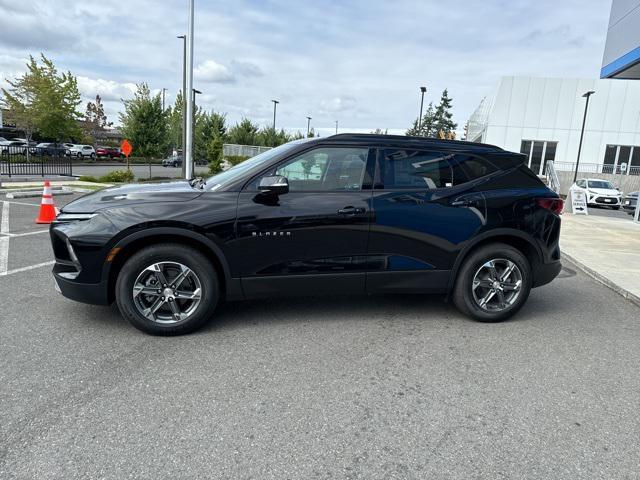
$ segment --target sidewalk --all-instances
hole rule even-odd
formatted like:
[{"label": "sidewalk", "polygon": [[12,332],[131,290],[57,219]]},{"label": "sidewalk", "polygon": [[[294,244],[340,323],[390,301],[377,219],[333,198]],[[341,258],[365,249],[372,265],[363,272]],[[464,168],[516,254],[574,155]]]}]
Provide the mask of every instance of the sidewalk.
[{"label": "sidewalk", "polygon": [[564,257],[574,261],[578,266],[600,281],[640,306],[640,224],[634,224],[630,215],[628,219],[595,216],[573,215],[569,213],[563,213],[562,220],[560,246]]}]

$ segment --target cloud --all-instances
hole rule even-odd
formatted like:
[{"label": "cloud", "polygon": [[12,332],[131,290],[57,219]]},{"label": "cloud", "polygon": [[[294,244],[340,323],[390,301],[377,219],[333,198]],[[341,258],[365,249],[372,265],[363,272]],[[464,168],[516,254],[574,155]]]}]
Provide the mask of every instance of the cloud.
[{"label": "cloud", "polygon": [[[313,117],[312,126],[329,131],[337,119],[341,129],[407,129],[419,111],[419,85],[429,87],[425,101],[436,101],[445,87],[453,99],[454,120],[462,125],[484,96],[490,93],[502,75],[598,77],[611,5],[599,0],[488,0],[481,2],[459,0],[454,9],[433,0],[414,1],[351,0],[347,2],[320,0],[309,2],[237,0],[233,2],[196,2],[194,53],[196,87],[206,93],[197,99],[201,107],[227,113],[230,124],[246,116],[266,126],[272,121],[270,99],[279,98],[277,125],[306,131],[306,115]],[[0,0],[0,82],[23,72],[26,59],[43,51],[61,69],[77,74],[84,97],[91,98],[100,93],[113,117],[123,107],[119,99],[129,97],[133,84],[146,82],[154,92],[166,87],[168,98],[174,98],[182,83],[182,42],[174,37],[186,32],[187,10],[184,1],[126,0],[82,0],[32,0],[16,3],[9,0]]]},{"label": "cloud", "polygon": [[212,60],[207,60],[194,68],[194,78],[199,81],[215,83],[232,83],[236,81],[236,79],[227,67]]},{"label": "cloud", "polygon": [[344,95],[346,96],[335,97],[328,100],[324,100],[320,102],[320,111],[328,113],[338,113],[342,112],[355,110],[357,103],[355,97],[348,95]]},{"label": "cloud", "polygon": [[93,100],[96,95],[100,95],[103,101],[120,101],[129,97],[136,91],[136,85],[133,83],[119,83],[114,81],[99,78],[95,79],[83,76],[78,76],[77,79],[79,89],[84,98],[88,98]]}]

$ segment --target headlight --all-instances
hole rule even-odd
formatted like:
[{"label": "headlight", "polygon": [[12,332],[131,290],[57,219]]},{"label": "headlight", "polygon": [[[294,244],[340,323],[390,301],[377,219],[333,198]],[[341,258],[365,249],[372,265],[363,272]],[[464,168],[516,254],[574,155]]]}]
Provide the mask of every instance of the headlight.
[{"label": "headlight", "polygon": [[88,220],[96,216],[98,213],[60,213],[56,218],[56,220],[62,222],[81,221]]}]

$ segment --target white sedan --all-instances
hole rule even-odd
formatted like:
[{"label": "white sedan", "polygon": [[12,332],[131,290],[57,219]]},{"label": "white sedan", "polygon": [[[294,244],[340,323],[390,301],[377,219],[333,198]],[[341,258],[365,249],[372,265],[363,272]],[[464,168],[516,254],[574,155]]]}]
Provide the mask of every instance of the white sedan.
[{"label": "white sedan", "polygon": [[621,207],[622,192],[612,185],[609,181],[600,179],[581,179],[576,181],[570,189],[581,190],[586,194],[588,206],[607,206],[617,210]]}]

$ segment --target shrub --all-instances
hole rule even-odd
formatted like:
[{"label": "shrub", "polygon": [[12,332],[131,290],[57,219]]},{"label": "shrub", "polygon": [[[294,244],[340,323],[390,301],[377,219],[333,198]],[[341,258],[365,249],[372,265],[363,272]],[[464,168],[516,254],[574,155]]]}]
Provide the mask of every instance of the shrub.
[{"label": "shrub", "polygon": [[79,177],[79,181],[90,182],[98,183],[99,181],[96,177],[87,175],[84,175]]},{"label": "shrub", "polygon": [[131,182],[135,179],[133,173],[129,170],[114,170],[103,176],[99,178],[99,181],[105,183],[126,183]]}]

